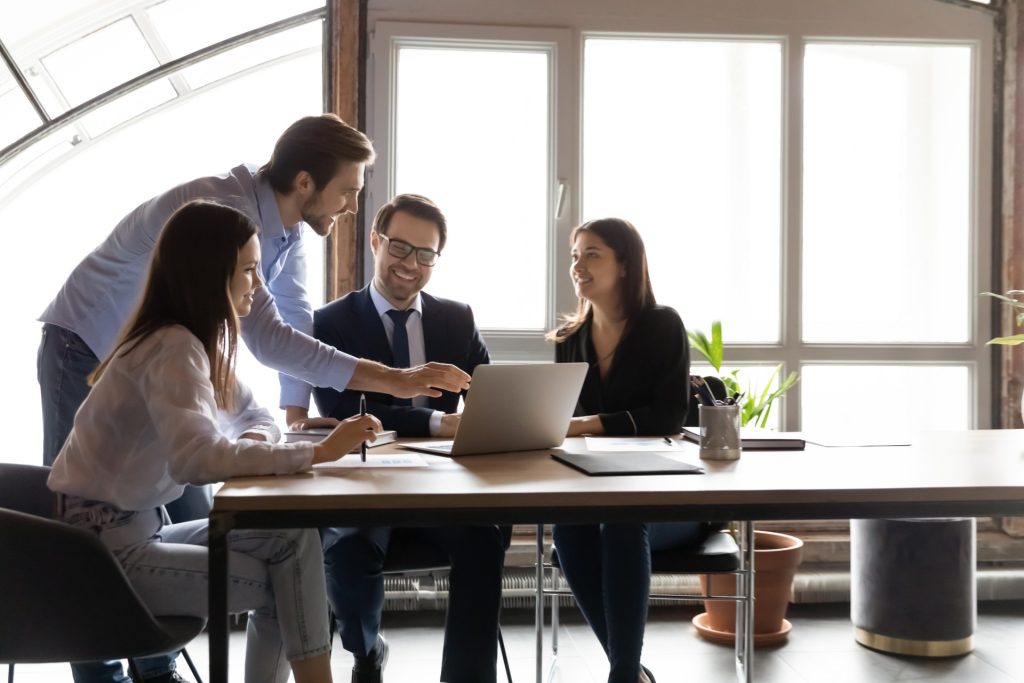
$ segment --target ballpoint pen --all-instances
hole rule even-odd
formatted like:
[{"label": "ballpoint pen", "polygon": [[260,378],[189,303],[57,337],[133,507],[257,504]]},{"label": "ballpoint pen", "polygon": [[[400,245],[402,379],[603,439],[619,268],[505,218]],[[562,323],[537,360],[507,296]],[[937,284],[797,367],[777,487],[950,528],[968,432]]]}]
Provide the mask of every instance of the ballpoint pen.
[{"label": "ballpoint pen", "polygon": [[[360,407],[360,416],[366,416],[366,401],[365,394],[360,394],[360,399],[359,403]],[[364,439],[361,444],[361,462],[366,462],[366,450],[367,452],[366,440]]]},{"label": "ballpoint pen", "polygon": [[716,406],[716,401],[712,392],[702,378],[696,376],[690,379],[700,398],[699,401],[705,405],[712,406]]}]

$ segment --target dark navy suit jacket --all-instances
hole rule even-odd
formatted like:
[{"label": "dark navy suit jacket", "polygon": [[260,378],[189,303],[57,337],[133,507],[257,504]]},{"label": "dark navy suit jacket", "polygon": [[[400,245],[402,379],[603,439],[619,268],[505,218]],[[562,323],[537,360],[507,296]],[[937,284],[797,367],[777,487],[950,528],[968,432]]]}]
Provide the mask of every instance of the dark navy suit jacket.
[{"label": "dark navy suit jacket", "polygon": [[[368,285],[324,306],[314,313],[314,337],[351,355],[393,366],[393,358],[384,327],[371,298]],[[431,296],[421,291],[423,328],[426,361],[453,364],[471,375],[476,365],[489,363],[488,351],[476,326],[470,307],[463,303]],[[429,419],[433,410],[451,413],[457,409],[460,394],[442,391],[442,396],[428,399],[430,408],[396,405],[396,399],[386,394],[366,392],[367,411],[378,417],[384,429],[395,429],[400,436],[429,437]],[[313,395],[322,416],[344,419],[358,413],[360,392],[351,390],[340,392],[330,388],[314,388]]]}]

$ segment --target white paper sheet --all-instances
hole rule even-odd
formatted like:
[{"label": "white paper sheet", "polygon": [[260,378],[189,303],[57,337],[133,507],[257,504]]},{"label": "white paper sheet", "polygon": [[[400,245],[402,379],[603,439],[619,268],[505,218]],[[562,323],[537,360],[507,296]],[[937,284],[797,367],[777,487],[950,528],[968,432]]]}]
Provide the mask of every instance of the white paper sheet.
[{"label": "white paper sheet", "polygon": [[380,468],[400,468],[427,467],[428,463],[418,454],[412,453],[390,454],[378,454],[370,450],[367,454],[366,462],[362,462],[359,453],[346,455],[338,461],[317,464],[313,467],[317,469]]},{"label": "white paper sheet", "polygon": [[585,437],[586,447],[589,452],[655,452],[678,451],[683,450],[680,444],[674,440],[670,440],[664,437]]}]

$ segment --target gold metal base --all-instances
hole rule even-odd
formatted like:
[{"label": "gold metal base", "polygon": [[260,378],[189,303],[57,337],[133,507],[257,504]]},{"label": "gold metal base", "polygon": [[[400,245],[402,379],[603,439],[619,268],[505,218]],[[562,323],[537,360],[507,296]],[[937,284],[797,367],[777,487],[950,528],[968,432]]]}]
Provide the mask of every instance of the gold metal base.
[{"label": "gold metal base", "polygon": [[970,652],[973,648],[973,636],[955,640],[922,640],[898,638],[877,634],[858,627],[854,627],[855,640],[862,645],[871,649],[901,655],[924,657],[950,657],[959,656]]}]

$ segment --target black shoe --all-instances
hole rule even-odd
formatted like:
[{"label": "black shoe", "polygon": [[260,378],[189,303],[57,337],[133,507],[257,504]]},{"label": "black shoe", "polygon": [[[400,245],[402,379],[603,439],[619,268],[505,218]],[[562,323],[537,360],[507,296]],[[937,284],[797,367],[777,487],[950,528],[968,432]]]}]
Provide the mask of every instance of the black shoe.
[{"label": "black shoe", "polygon": [[354,662],[352,670],[351,683],[382,683],[382,671],[386,665],[389,652],[388,642],[378,633],[376,644],[373,649],[366,656],[354,655]]},{"label": "black shoe", "polygon": [[176,671],[172,671],[153,678],[144,678],[142,683],[191,683],[188,679],[181,677]]},{"label": "black shoe", "polygon": [[641,665],[641,669],[643,673],[649,679],[650,683],[656,683],[655,677],[651,671],[645,666]]}]

